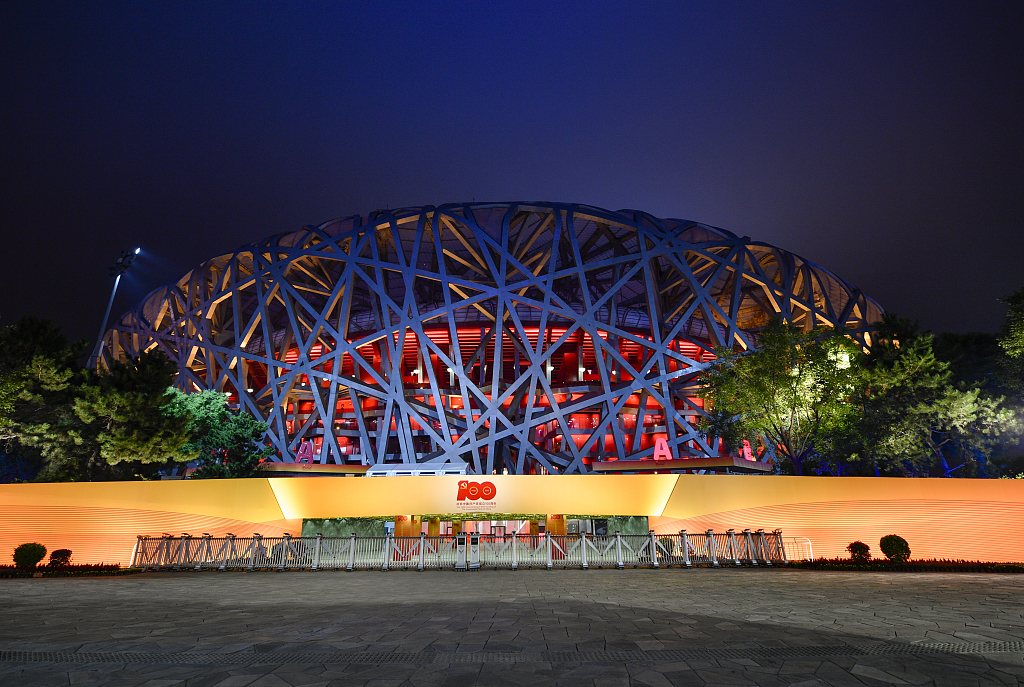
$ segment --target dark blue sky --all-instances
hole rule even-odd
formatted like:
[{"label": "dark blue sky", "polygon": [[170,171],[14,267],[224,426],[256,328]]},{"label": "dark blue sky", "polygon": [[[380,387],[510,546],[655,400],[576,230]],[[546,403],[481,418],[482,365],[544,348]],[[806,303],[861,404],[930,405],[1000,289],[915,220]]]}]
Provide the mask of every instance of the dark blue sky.
[{"label": "dark blue sky", "polygon": [[1024,285],[1024,63],[1021,10],[1011,3],[680,3],[624,5],[541,3],[495,8],[491,3],[381,4],[296,10],[291,4],[52,3],[6,2],[0,9],[2,185],[0,220],[9,258],[3,278],[0,324],[30,312],[55,320],[71,335],[95,337],[111,285],[105,270],[121,249],[141,245],[145,253],[118,298],[114,314],[204,259],[273,233],[377,208],[472,200],[556,200],[697,220],[779,245],[833,270],[880,302],[936,331],[996,331],[1005,311],[996,299]]}]

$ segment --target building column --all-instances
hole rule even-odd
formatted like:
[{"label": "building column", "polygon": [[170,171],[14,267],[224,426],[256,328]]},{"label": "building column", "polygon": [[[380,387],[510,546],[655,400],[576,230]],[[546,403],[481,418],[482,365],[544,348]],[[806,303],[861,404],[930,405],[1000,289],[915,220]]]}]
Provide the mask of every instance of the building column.
[{"label": "building column", "polygon": [[440,536],[440,518],[430,518],[428,521],[427,535],[431,537],[436,537]]}]

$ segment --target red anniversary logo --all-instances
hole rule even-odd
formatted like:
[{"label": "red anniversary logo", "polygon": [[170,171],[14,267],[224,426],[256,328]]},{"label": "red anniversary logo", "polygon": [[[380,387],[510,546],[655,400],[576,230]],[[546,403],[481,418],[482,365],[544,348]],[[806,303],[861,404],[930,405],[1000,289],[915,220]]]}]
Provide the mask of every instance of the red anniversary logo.
[{"label": "red anniversary logo", "polygon": [[459,482],[457,497],[457,501],[471,500],[471,501],[492,499],[496,493],[496,489],[494,484],[490,482],[483,482],[481,483],[463,480]]}]

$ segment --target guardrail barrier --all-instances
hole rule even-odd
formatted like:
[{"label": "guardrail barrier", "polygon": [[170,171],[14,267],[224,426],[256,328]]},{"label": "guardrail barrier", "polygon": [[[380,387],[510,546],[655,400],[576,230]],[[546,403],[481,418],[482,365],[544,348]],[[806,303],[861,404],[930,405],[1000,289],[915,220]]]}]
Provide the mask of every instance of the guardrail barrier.
[{"label": "guardrail barrier", "polygon": [[452,536],[385,537],[323,537],[263,537],[257,533],[245,538],[229,534],[223,537],[182,535],[140,536],[132,553],[131,566],[151,570],[407,570],[452,569],[456,570],[540,568],[578,568],[672,567],[771,566],[788,562],[782,531],[729,530],[721,534],[711,531],[690,535],[684,530],[674,535],[639,534],[579,535],[489,535],[463,533]]}]

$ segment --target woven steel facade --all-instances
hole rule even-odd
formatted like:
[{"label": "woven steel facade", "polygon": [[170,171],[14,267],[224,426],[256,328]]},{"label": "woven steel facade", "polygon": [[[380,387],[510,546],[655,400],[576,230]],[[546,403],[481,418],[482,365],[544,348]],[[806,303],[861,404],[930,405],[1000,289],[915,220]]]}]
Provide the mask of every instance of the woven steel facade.
[{"label": "woven steel facade", "polygon": [[719,444],[694,429],[703,410],[692,385],[719,345],[755,348],[757,333],[776,313],[803,327],[840,326],[868,347],[879,305],[828,271],[776,247],[693,222],[659,218],[637,211],[610,211],[583,205],[540,203],[475,203],[404,209],[346,218],[272,237],[205,262],[176,283],[155,291],[107,331],[99,365],[157,347],[179,365],[178,386],[184,390],[218,389],[233,403],[271,423],[267,437],[285,462],[302,455],[323,463],[419,463],[441,459],[466,463],[472,473],[585,473],[593,461],[652,458],[659,438],[675,458],[717,454]]}]

